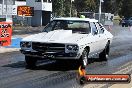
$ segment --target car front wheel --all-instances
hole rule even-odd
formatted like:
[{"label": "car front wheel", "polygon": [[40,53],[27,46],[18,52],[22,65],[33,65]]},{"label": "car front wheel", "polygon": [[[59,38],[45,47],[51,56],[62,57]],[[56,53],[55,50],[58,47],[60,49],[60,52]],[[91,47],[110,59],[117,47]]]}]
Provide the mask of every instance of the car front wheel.
[{"label": "car front wheel", "polygon": [[30,69],[34,69],[36,66],[36,64],[37,60],[33,57],[29,56],[25,56],[26,68]]},{"label": "car front wheel", "polygon": [[105,49],[99,54],[99,59],[103,61],[106,61],[108,59],[109,55],[110,46],[109,41],[106,45]]},{"label": "car front wheel", "polygon": [[89,51],[85,48],[80,59],[81,60],[80,63],[81,61],[81,65],[84,69],[86,67],[88,63],[88,59]]}]

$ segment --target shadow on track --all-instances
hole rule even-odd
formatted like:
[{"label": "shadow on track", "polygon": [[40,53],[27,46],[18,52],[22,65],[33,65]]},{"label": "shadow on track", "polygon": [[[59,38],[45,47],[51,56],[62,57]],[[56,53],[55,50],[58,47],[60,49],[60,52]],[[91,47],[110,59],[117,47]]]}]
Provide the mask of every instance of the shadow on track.
[{"label": "shadow on track", "polygon": [[[71,61],[72,62],[68,61],[59,61],[53,60],[50,60],[46,61],[40,61],[36,64],[38,65],[33,69],[31,70],[41,70],[56,71],[65,71],[74,70],[78,70],[79,65],[77,64],[75,63],[77,62]],[[1,67],[5,67],[20,68],[25,68],[26,66],[26,65],[25,61],[17,61],[19,62],[8,64]],[[95,58],[89,58],[91,59],[90,63],[99,62],[101,62],[99,59]]]}]

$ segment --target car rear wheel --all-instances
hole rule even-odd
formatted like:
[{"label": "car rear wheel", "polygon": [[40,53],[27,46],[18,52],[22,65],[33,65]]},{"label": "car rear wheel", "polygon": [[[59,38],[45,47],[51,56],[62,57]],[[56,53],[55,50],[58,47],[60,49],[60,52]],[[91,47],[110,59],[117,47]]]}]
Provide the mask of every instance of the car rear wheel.
[{"label": "car rear wheel", "polygon": [[102,61],[107,61],[107,60],[109,56],[110,45],[109,41],[106,45],[105,49],[99,54],[99,59]]},{"label": "car rear wheel", "polygon": [[33,57],[29,56],[25,56],[26,68],[30,69],[34,69],[36,66],[36,64],[37,60]]},{"label": "car rear wheel", "polygon": [[80,63],[81,61],[80,65],[84,68],[86,67],[88,63],[88,59],[89,51],[85,48],[83,51],[82,55],[80,59]]}]

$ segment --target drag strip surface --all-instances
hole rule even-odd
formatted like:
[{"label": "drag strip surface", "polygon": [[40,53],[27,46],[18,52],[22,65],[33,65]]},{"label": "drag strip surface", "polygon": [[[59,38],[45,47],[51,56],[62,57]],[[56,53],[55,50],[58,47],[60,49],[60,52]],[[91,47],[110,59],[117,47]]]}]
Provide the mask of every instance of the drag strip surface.
[{"label": "drag strip surface", "polygon": [[[67,63],[58,63],[54,60],[44,60],[38,67],[38,69],[34,70],[25,69],[25,66],[24,55],[23,55],[19,52],[9,52],[11,53],[6,53],[0,54],[0,88],[82,88],[80,87],[89,88],[107,88],[114,84],[88,84],[84,86],[79,86],[76,80],[77,72],[78,67],[76,67],[71,64],[68,65]],[[110,58],[106,61],[100,62],[97,58],[93,58],[93,62],[87,66],[86,70],[88,74],[115,74],[113,73],[124,74],[128,73],[131,74],[132,72],[132,41],[131,43],[132,38],[132,34],[131,32],[122,30],[117,37],[116,35],[111,46]]]}]

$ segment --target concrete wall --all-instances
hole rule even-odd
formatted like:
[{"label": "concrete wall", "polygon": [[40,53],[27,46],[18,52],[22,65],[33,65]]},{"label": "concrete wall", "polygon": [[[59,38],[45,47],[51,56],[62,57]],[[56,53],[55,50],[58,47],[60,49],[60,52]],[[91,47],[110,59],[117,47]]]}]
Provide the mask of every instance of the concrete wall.
[{"label": "concrete wall", "polygon": [[34,10],[39,10],[48,11],[52,11],[52,3],[50,2],[43,2],[43,0],[40,2],[35,2],[35,0],[26,0],[26,5],[32,7],[34,7]]},{"label": "concrete wall", "polygon": [[51,12],[49,11],[47,11],[35,10],[34,16],[30,18],[28,18],[28,24],[29,22],[29,25],[31,20],[31,25],[34,26],[43,26],[48,25],[46,24],[50,22],[51,14]]},{"label": "concrete wall", "polygon": [[24,1],[15,1],[15,5],[19,6],[26,5],[26,2]]},{"label": "concrete wall", "polygon": [[[13,5],[15,4],[15,0],[4,0],[4,4]],[[0,4],[2,4],[3,0],[0,0]]]},{"label": "concrete wall", "polygon": [[34,10],[41,10],[42,8],[42,2],[35,2],[35,0],[26,0],[26,5],[32,7],[34,7]]},{"label": "concrete wall", "polygon": [[42,24],[42,11],[40,10],[35,10],[34,13],[34,15],[31,19],[31,25],[34,26],[41,26]]},{"label": "concrete wall", "polygon": [[42,10],[45,11],[52,11],[52,3],[44,3],[46,2],[42,3]]}]

